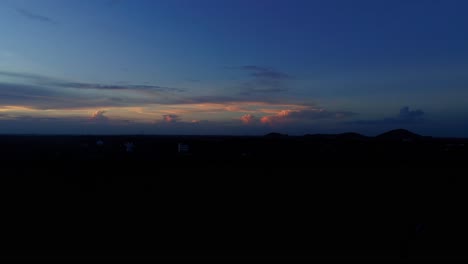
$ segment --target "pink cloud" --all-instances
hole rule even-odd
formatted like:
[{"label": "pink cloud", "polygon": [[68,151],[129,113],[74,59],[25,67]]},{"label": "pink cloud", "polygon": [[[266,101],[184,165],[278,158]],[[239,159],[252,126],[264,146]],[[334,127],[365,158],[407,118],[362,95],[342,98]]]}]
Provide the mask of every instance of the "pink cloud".
[{"label": "pink cloud", "polygon": [[242,118],[240,118],[243,123],[247,125],[248,124],[250,124],[254,122],[256,117],[251,114],[246,114],[242,116],[240,117]]},{"label": "pink cloud", "polygon": [[354,115],[354,113],[348,112],[334,112],[319,108],[311,108],[307,109],[297,110],[282,110],[273,115],[269,115],[263,116],[259,121],[264,124],[268,124],[272,125],[273,124],[286,122],[293,121],[306,121],[324,119],[342,119]]},{"label": "pink cloud", "polygon": [[180,121],[180,116],[172,114],[166,114],[168,115],[163,115],[163,121],[167,123],[174,123]]},{"label": "pink cloud", "polygon": [[105,122],[109,120],[110,119],[106,116],[105,115],[106,111],[104,110],[97,110],[91,115],[90,120],[100,122]]},{"label": "pink cloud", "polygon": [[260,119],[260,122],[264,124],[272,124],[286,121],[291,114],[291,113],[298,112],[300,112],[296,110],[281,110],[274,115],[270,115],[264,116]]}]

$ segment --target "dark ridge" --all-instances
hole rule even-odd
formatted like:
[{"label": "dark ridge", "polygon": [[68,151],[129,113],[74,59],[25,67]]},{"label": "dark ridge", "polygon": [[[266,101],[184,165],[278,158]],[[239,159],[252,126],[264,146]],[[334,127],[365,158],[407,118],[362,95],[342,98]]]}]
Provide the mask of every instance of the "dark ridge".
[{"label": "dark ridge", "polygon": [[412,132],[405,129],[396,129],[381,134],[377,136],[376,135],[376,139],[380,140],[384,140],[409,141],[420,140],[424,138],[424,137],[418,134]]},{"label": "dark ridge", "polygon": [[342,133],[337,135],[337,138],[341,139],[350,140],[363,140],[368,139],[368,137],[358,133],[352,132],[345,132],[347,133]]},{"label": "dark ridge", "polygon": [[265,135],[264,136],[264,137],[269,138],[283,138],[288,136],[287,134],[283,134],[275,132],[270,132],[272,133],[269,133]]},{"label": "dark ridge", "polygon": [[332,140],[336,139],[341,140],[364,140],[368,139],[368,137],[354,132],[345,132],[347,133],[335,134],[308,134],[304,135],[305,138],[312,139],[316,139],[318,140],[323,139]]},{"label": "dark ridge", "polygon": [[332,134],[305,134],[304,137],[308,139],[318,139],[316,140],[325,139],[335,139],[336,137],[336,135]]}]

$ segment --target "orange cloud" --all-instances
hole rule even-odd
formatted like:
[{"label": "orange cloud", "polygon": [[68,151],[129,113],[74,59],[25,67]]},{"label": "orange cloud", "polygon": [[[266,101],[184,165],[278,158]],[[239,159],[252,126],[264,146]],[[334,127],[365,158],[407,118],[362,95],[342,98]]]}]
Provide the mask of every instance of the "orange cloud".
[{"label": "orange cloud", "polygon": [[240,118],[243,123],[246,124],[250,124],[254,122],[255,118],[252,114],[246,114],[242,116],[240,117],[242,118]]},{"label": "orange cloud", "polygon": [[266,124],[272,124],[284,122],[301,120],[302,121],[307,121],[323,119],[340,119],[348,117],[355,114],[351,112],[338,112],[328,111],[321,108],[317,108],[309,107],[308,109],[294,110],[289,109],[276,112],[276,114],[263,116],[260,120],[261,123]]},{"label": "orange cloud", "polygon": [[106,116],[105,115],[106,111],[104,110],[97,110],[92,114],[90,119],[93,121],[104,122],[109,120],[110,119]]},{"label": "orange cloud", "polygon": [[180,121],[180,117],[177,115],[171,114],[167,114],[169,115],[163,115],[163,121],[167,123],[174,123],[178,121]]},{"label": "orange cloud", "polygon": [[260,119],[260,122],[264,124],[271,124],[286,121],[289,115],[290,117],[291,113],[299,112],[301,111],[295,110],[281,110],[274,115],[264,116]]},{"label": "orange cloud", "polygon": [[[107,107],[103,110],[88,109],[82,108],[78,109],[56,110],[44,110],[32,109],[25,106],[0,106],[0,113],[10,114],[8,115],[19,114],[41,117],[69,117],[86,119],[97,122],[109,121],[116,122],[120,120],[132,120],[132,122],[145,123],[161,122],[170,123],[183,121],[182,116],[189,122],[192,120],[206,120],[210,121],[235,120],[240,121],[244,124],[252,124],[256,122],[266,124],[282,123],[293,121],[304,121],[327,118],[341,119],[350,115],[346,112],[330,112],[310,105],[286,103],[279,103],[255,101],[231,101],[226,103],[214,103],[210,102],[204,103],[182,104],[146,104],[139,106],[129,106]],[[92,112],[91,116],[88,114]]]}]

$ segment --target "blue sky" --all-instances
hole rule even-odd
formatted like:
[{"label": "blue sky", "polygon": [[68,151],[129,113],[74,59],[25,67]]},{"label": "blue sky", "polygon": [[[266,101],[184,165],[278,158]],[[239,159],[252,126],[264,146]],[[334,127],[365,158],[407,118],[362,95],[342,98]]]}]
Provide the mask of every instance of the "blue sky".
[{"label": "blue sky", "polygon": [[464,14],[468,7],[468,2],[461,0],[354,0],[289,0],[166,0],[2,0],[0,7],[0,133],[138,133],[175,134],[224,134],[259,135],[273,131],[297,135],[308,133],[331,133],[353,131],[373,135],[395,128],[406,128],[425,135],[444,136],[468,136],[468,73],[468,17]]}]

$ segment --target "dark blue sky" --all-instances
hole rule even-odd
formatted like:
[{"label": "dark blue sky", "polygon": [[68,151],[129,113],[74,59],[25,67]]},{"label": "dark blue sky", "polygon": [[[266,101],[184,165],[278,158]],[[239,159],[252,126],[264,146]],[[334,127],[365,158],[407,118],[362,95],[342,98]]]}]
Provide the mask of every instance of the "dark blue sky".
[{"label": "dark blue sky", "polygon": [[394,128],[406,128],[425,135],[444,136],[468,136],[468,73],[468,31],[467,0],[404,0],[321,0],[268,0],[167,0],[3,0],[0,6],[0,133],[134,133],[183,134],[262,134],[273,131],[292,134],[325,133],[352,131],[372,135]]}]

